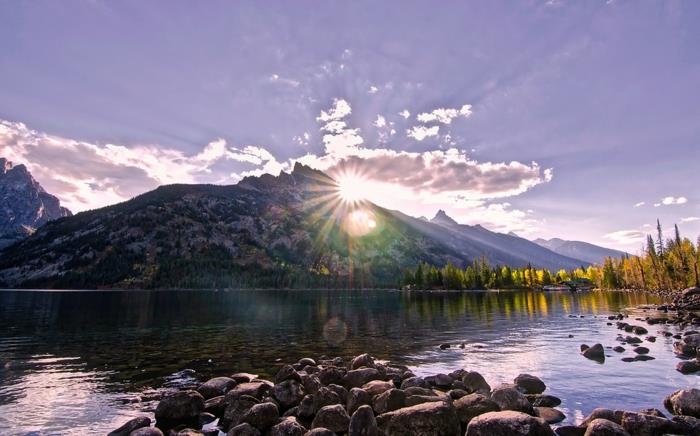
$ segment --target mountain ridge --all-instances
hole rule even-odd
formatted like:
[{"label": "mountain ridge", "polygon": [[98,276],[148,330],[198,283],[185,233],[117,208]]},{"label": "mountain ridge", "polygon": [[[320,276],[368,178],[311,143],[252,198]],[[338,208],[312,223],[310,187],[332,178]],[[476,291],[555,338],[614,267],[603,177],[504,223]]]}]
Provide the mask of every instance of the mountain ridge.
[{"label": "mountain ridge", "polygon": [[579,258],[592,264],[602,264],[606,257],[618,258],[630,255],[622,251],[600,246],[583,241],[569,240],[565,240],[561,238],[552,238],[548,239],[538,238],[532,241],[532,242],[562,255]]}]

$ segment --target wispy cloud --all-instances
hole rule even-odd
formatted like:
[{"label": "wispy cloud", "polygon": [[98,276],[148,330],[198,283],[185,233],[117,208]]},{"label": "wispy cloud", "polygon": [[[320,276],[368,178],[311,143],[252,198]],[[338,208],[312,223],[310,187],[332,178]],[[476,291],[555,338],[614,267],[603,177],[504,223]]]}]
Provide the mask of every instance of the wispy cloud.
[{"label": "wispy cloud", "polygon": [[426,123],[430,123],[435,122],[449,125],[454,118],[460,117],[469,118],[472,114],[471,105],[465,104],[460,109],[452,108],[439,108],[435,109],[430,112],[419,113],[416,118],[419,122]]},{"label": "wispy cloud", "polygon": [[687,203],[687,198],[682,196],[677,197],[671,196],[667,196],[662,199],[659,203],[654,203],[654,207],[666,206],[671,205],[681,205]]},{"label": "wispy cloud", "polygon": [[644,232],[637,230],[622,230],[614,232],[604,235],[605,238],[618,243],[621,244],[627,245],[639,243],[645,240],[646,236]]},{"label": "wispy cloud", "polygon": [[429,137],[433,137],[438,136],[439,132],[439,126],[429,126],[431,127],[423,126],[414,126],[406,131],[407,136],[414,139],[418,141],[422,141]]},{"label": "wispy cloud", "polygon": [[700,217],[690,216],[691,217],[687,217],[681,218],[680,222],[683,223],[687,223],[691,222],[700,221]]},{"label": "wispy cloud", "polygon": [[632,207],[638,208],[643,206],[647,203],[643,201],[637,203]]}]

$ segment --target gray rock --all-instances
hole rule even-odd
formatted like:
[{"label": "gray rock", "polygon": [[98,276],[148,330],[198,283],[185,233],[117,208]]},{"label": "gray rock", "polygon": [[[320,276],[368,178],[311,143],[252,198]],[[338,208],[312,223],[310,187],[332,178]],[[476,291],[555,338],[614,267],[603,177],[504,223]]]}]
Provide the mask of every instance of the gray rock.
[{"label": "gray rock", "polygon": [[542,394],[529,394],[525,395],[533,406],[544,407],[556,407],[561,404],[561,400],[555,396]]},{"label": "gray rock", "polygon": [[358,408],[353,414],[350,420],[348,436],[378,436],[378,429],[377,422],[371,407],[365,405]]},{"label": "gray rock", "polygon": [[299,423],[295,417],[285,417],[282,421],[275,425],[271,427],[269,431],[265,436],[302,436],[308,431],[305,427]]},{"label": "gray rock", "polygon": [[429,402],[444,402],[447,400],[441,397],[435,396],[430,396],[414,395],[412,396],[407,396],[405,402],[405,406],[408,407]]},{"label": "gray rock", "polygon": [[353,358],[350,364],[350,369],[353,370],[363,367],[371,368],[375,368],[374,359],[370,355],[365,353],[360,355]]},{"label": "gray rock", "polygon": [[237,426],[241,423],[241,419],[246,412],[254,405],[259,403],[259,400],[253,397],[247,395],[243,395],[235,400],[226,407],[223,417],[220,420],[219,425],[225,430],[231,427]]},{"label": "gray rock", "polygon": [[297,413],[299,417],[306,418],[310,418],[314,415],[316,410],[314,404],[314,396],[309,394],[305,396],[297,407]]},{"label": "gray rock", "polygon": [[687,361],[680,361],[676,366],[676,370],[684,374],[689,374],[694,373],[700,371],[700,364],[696,361],[691,360]]},{"label": "gray rock", "polygon": [[247,383],[257,379],[258,376],[256,374],[246,373],[236,373],[230,376],[230,378],[236,381],[236,383]]},{"label": "gray rock", "polygon": [[279,411],[276,405],[268,402],[254,404],[249,410],[245,412],[241,419],[241,423],[247,423],[262,431],[270,427],[276,423],[279,417]]},{"label": "gray rock", "polygon": [[430,385],[421,377],[414,376],[403,380],[401,384],[401,389],[405,390],[406,389],[414,387],[418,387],[428,389],[430,388]]},{"label": "gray rock", "polygon": [[174,427],[180,424],[191,425],[193,426],[198,424],[198,415],[204,411],[204,399],[202,395],[195,391],[191,390],[181,391],[169,395],[165,397],[159,402],[155,411],[155,416],[158,427],[162,430],[166,430]]},{"label": "gray rock", "polygon": [[399,436],[427,436],[431,435],[452,436],[459,436],[461,433],[460,423],[458,418],[454,409],[445,403],[441,401],[437,402],[425,403],[400,409],[380,415],[376,419],[381,433],[386,435]]},{"label": "gray rock", "polygon": [[499,412],[489,412],[478,416],[471,420],[467,428],[465,436],[554,436],[555,434],[544,420],[516,411],[503,411]]},{"label": "gray rock", "polygon": [[342,405],[337,404],[323,407],[317,413],[312,422],[312,428],[323,427],[340,434],[347,432],[349,427],[350,418]]},{"label": "gray rock", "polygon": [[342,403],[346,403],[348,395],[348,390],[342,386],[335,384],[331,384],[327,386],[330,390],[336,393],[340,398]]},{"label": "gray rock", "polygon": [[462,381],[465,386],[465,390],[470,393],[480,393],[486,395],[490,393],[491,389],[490,385],[486,381],[482,375],[477,372],[473,371],[469,371],[462,377]]},{"label": "gray rock", "polygon": [[372,400],[370,395],[363,389],[359,388],[352,388],[349,393],[346,405],[347,412],[351,415],[362,405],[371,405]]},{"label": "gray rock", "polygon": [[371,396],[378,395],[390,389],[395,388],[395,386],[393,382],[379,380],[375,380],[369,382],[362,386],[362,390],[363,389]]},{"label": "gray rock", "polygon": [[529,415],[534,415],[534,410],[527,398],[515,388],[508,386],[501,386],[494,389],[491,394],[491,400],[497,404],[502,411],[516,411],[525,413]]},{"label": "gray rock", "polygon": [[564,414],[560,411],[556,409],[549,407],[535,407],[535,413],[537,417],[541,418],[550,424],[555,424],[561,422],[566,418]]},{"label": "gray rock", "polygon": [[354,387],[360,387],[373,380],[377,380],[381,379],[381,376],[377,369],[373,368],[361,368],[357,369],[348,371],[343,380],[343,385],[350,389]]},{"label": "gray rock", "polygon": [[205,401],[204,412],[210,413],[218,417],[222,416],[226,407],[225,400],[225,395],[221,395],[216,397],[211,398]]},{"label": "gray rock", "polygon": [[322,408],[329,405],[341,404],[342,400],[339,395],[328,387],[322,387],[314,396],[314,412],[318,411]]},{"label": "gray rock", "polygon": [[583,356],[589,359],[599,361],[605,361],[604,347],[600,344],[596,344],[583,351]]},{"label": "gray rock", "polygon": [[477,393],[473,393],[456,400],[453,404],[459,418],[462,423],[467,424],[475,417],[485,413],[491,412],[500,411],[500,407],[484,395]]},{"label": "gray rock", "polygon": [[272,396],[279,404],[284,411],[299,404],[306,394],[300,382],[292,378],[289,378],[273,386],[272,391]]},{"label": "gray rock", "polygon": [[275,384],[279,384],[287,380],[294,380],[302,384],[302,379],[295,369],[290,365],[284,365],[277,373],[275,377]]},{"label": "gray rock", "polygon": [[141,427],[129,433],[129,436],[164,436],[162,431],[159,429],[155,427]]},{"label": "gray rock", "polygon": [[273,385],[271,383],[264,381],[255,381],[251,382],[240,383],[228,391],[225,396],[225,400],[226,404],[231,404],[236,399],[244,395],[247,395],[256,398],[260,400],[269,393]]},{"label": "gray rock", "polygon": [[392,388],[374,397],[372,401],[372,407],[377,414],[381,414],[402,408],[405,404],[406,400],[406,395],[404,391],[398,389]]},{"label": "gray rock", "polygon": [[535,376],[528,374],[520,374],[515,378],[514,382],[518,390],[526,394],[541,394],[546,388],[546,386],[542,380]]},{"label": "gray rock", "polygon": [[337,436],[335,433],[328,429],[321,427],[317,428],[315,428],[307,432],[304,436]]},{"label": "gray rock", "polygon": [[[320,381],[323,385],[336,384],[343,384],[344,378],[346,374],[344,370],[336,367],[326,367],[321,369],[317,375]],[[368,380],[363,383],[357,386],[358,387],[370,380]]]},{"label": "gray rock", "polygon": [[700,418],[700,389],[696,389],[691,389],[679,390],[665,398],[664,405],[668,411],[675,415],[684,415],[691,416],[695,418]]},{"label": "gray rock", "polygon": [[664,418],[652,415],[632,412],[624,412],[622,418],[622,427],[629,433],[636,436],[652,436],[661,435],[669,433],[675,433],[676,427],[675,423]]},{"label": "gray rock", "polygon": [[247,423],[243,423],[234,427],[228,431],[227,436],[261,436],[261,432],[256,428]]},{"label": "gray rock", "polygon": [[132,419],[128,421],[118,428],[109,433],[108,436],[128,436],[132,432],[137,429],[144,427],[149,427],[151,424],[151,419],[145,416],[141,416]]},{"label": "gray rock", "polygon": [[617,424],[621,424],[622,414],[614,411],[610,409],[602,408],[596,408],[585,418],[581,425],[585,427],[589,425],[593,420],[598,419],[603,419],[611,421]]},{"label": "gray rock", "polygon": [[224,395],[232,388],[237,384],[236,381],[231,378],[227,377],[217,377],[209,380],[198,387],[197,390],[206,400],[219,396]]},{"label": "gray rock", "polygon": [[630,436],[628,432],[620,425],[607,419],[598,418],[591,421],[586,428],[584,436]]}]

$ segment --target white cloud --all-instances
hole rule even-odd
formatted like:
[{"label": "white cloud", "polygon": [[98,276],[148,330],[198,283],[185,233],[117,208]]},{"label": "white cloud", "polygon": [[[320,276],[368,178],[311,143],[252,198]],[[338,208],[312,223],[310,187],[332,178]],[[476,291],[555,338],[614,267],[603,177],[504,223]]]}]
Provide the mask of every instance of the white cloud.
[{"label": "white cloud", "polygon": [[407,136],[412,138],[418,141],[421,141],[428,137],[433,137],[439,135],[439,126],[433,126],[429,127],[423,126],[414,126],[406,131]]},{"label": "white cloud", "polygon": [[406,109],[404,109],[404,110],[398,113],[398,115],[402,116],[404,119],[408,119],[410,117],[411,113]]},{"label": "white cloud", "polygon": [[639,243],[645,240],[646,236],[644,232],[637,230],[622,230],[614,232],[604,235],[605,238],[616,242],[625,245]]},{"label": "white cloud", "polygon": [[682,196],[676,197],[671,196],[667,196],[662,199],[659,203],[655,203],[654,206],[655,207],[665,206],[670,205],[681,205],[687,203],[687,198]]},{"label": "white cloud", "polygon": [[472,114],[471,105],[465,104],[460,109],[452,108],[437,108],[430,112],[419,113],[416,117],[417,120],[423,123],[430,123],[434,122],[451,125],[452,120],[458,117],[469,118]]},{"label": "white cloud", "polygon": [[644,206],[646,203],[643,201],[637,203],[632,207],[638,208]]},{"label": "white cloud", "polygon": [[291,79],[282,77],[277,74],[272,74],[269,79],[271,82],[285,84],[295,88],[299,86],[301,82]]},{"label": "white cloud", "polygon": [[369,94],[376,94],[378,92],[379,88],[377,86],[371,85],[368,91]]},{"label": "white cloud", "polygon": [[692,217],[685,217],[680,219],[681,223],[686,223],[698,221],[700,220],[700,217],[690,216]]},{"label": "white cloud", "polygon": [[327,111],[322,111],[318,117],[317,116],[317,121],[328,122],[328,121],[339,120],[351,114],[351,107],[347,101],[343,99],[334,99],[333,106]]},{"label": "white cloud", "polygon": [[386,126],[386,118],[381,115],[377,115],[377,118],[373,124],[376,127],[381,128]]}]

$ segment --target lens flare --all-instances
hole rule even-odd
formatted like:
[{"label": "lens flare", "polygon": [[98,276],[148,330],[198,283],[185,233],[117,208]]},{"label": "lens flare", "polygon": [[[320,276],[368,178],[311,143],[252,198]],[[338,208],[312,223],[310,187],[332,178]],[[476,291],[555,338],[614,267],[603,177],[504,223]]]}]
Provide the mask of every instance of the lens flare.
[{"label": "lens flare", "polygon": [[361,202],[366,200],[368,187],[366,178],[362,177],[360,174],[352,172],[348,172],[337,176],[337,194],[343,202],[352,204]]}]

